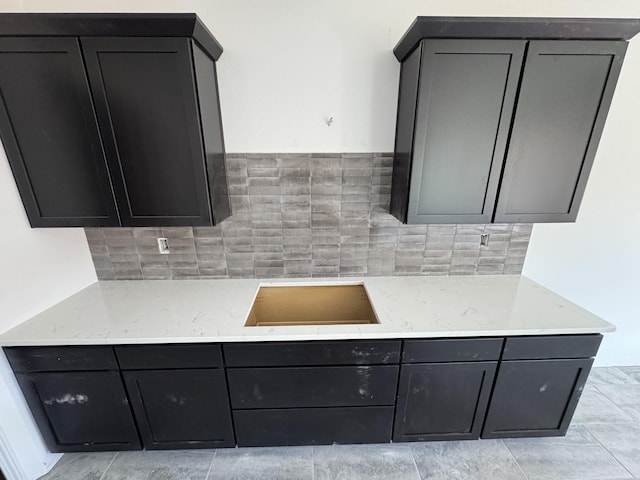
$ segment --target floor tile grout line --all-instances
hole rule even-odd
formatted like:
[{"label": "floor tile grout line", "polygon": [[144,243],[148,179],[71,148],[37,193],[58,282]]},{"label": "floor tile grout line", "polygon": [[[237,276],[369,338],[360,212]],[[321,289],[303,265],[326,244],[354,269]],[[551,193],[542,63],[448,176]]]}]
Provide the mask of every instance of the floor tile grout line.
[{"label": "floor tile grout line", "polygon": [[408,445],[409,451],[411,455],[412,461],[413,459],[413,464],[416,470],[417,475],[420,480],[423,480],[423,478],[417,465],[417,463],[413,450],[412,445]]},{"label": "floor tile grout line", "polygon": [[213,464],[217,455],[218,449],[215,449],[209,467],[207,473],[205,477],[205,480],[208,480],[213,466]]},{"label": "floor tile grout line", "polygon": [[[594,433],[589,430],[588,426],[584,426],[587,430],[603,449],[612,456],[615,460],[624,470],[628,472],[632,479],[636,478],[634,474],[630,471],[626,467],[606,446],[602,443]],[[633,422],[628,422],[631,423]]]},{"label": "floor tile grout line", "polygon": [[510,456],[514,461],[521,472],[523,476],[526,480],[530,480],[530,479],[524,470],[515,457],[513,453],[510,449],[508,444],[503,440],[502,439],[500,440],[505,447]]},{"label": "floor tile grout line", "polygon": [[118,456],[120,452],[116,452],[115,454],[103,472],[99,479],[99,480],[103,480],[108,470],[114,462],[115,460]]}]

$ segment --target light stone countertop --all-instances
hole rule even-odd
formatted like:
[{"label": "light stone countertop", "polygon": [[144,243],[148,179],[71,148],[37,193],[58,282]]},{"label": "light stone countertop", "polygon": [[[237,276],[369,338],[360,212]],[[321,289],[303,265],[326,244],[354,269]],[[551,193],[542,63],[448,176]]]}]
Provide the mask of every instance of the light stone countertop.
[{"label": "light stone countertop", "polygon": [[[333,278],[329,279],[112,281],[95,283],[0,336],[0,346],[125,344],[350,339],[577,334],[613,332],[616,327],[523,276],[513,275],[493,276],[399,277]],[[259,285],[285,284],[325,285],[364,283],[380,325],[348,325],[243,327]]]}]

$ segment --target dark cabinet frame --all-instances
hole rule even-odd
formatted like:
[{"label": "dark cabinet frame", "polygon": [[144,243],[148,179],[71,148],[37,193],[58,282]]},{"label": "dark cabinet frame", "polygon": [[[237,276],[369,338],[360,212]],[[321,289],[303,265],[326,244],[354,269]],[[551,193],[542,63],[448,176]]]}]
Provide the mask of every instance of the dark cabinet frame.
[{"label": "dark cabinet frame", "polygon": [[[233,447],[235,444],[224,369],[179,369],[177,370],[147,370],[122,372],[144,448],[151,449],[210,448]],[[164,432],[165,437],[177,428],[171,424],[181,424],[182,428],[178,427],[183,438],[162,438],[157,432]],[[163,389],[154,391],[153,382],[163,384]],[[206,411],[193,409],[206,404]],[[149,389],[144,388],[147,381],[152,383]]]},{"label": "dark cabinet frame", "polygon": [[[76,117],[82,116],[85,135],[70,131],[69,138],[76,140],[72,147],[66,137],[56,143],[57,149],[78,150],[77,145],[90,150],[92,155],[74,156],[76,163],[81,163],[82,169],[65,168],[62,161],[56,174],[66,182],[32,182],[34,176],[42,177],[55,161],[44,152],[47,140],[43,140],[39,155],[24,156],[17,139],[21,132],[16,131],[6,104],[0,97],[0,130],[19,191],[32,227],[103,226],[189,226],[218,224],[231,214],[226,175],[225,152],[215,63],[223,49],[195,14],[0,14],[0,52],[19,52],[66,53],[71,60],[68,77],[56,80],[73,84],[81,106],[81,112],[72,112]],[[108,51],[119,54],[164,52],[173,54],[177,66],[174,71],[179,83],[178,102],[184,110],[176,120],[184,129],[185,140],[176,133],[173,149],[181,151],[173,158],[163,158],[162,180],[139,183],[132,192],[123,167],[136,164],[136,158],[144,157],[150,165],[153,161],[145,152],[152,143],[172,140],[171,136],[155,139],[151,136],[125,145],[128,154],[126,160],[115,136],[118,126],[113,123],[113,105],[107,97],[105,80],[97,55]],[[57,189],[63,189],[77,206],[91,198],[92,205],[105,205],[89,215],[71,215],[55,202]],[[179,167],[187,188],[176,187],[174,198],[165,198],[175,175],[166,174]],[[134,198],[154,199],[140,213],[132,202]],[[89,187],[82,179],[95,170],[96,186]],[[163,107],[159,97],[159,108],[166,108],[166,122],[176,115],[175,108]],[[47,198],[50,213],[45,214],[38,196]],[[53,109],[56,102],[50,101],[48,109]],[[160,72],[157,82],[164,81]]]},{"label": "dark cabinet frame", "polygon": [[[614,91],[628,40],[640,31],[640,19],[591,19],[418,17],[393,51],[401,63],[390,213],[405,223],[575,222]],[[500,117],[494,133],[482,131],[484,137],[473,140],[482,153],[476,162],[474,145],[451,146],[455,141],[456,125],[448,129],[449,136],[432,134],[432,141],[428,137],[430,131],[442,124],[455,124],[460,112],[436,102],[436,113],[430,118],[431,100],[456,94],[449,90],[451,82],[436,78],[438,71],[434,66],[439,55],[489,55],[501,51],[512,56],[501,105],[492,104],[491,112],[500,106]],[[588,124],[578,125],[565,136],[557,134],[558,142],[553,158],[537,158],[531,143],[541,136],[550,115],[554,118],[553,105],[545,111],[534,99],[524,102],[531,94],[544,95],[544,88],[532,84],[535,79],[545,78],[538,59],[551,54],[605,56],[610,58],[608,67],[602,67],[600,60],[592,60],[603,69],[593,76],[605,73],[604,84],[597,85],[597,77],[584,92],[598,105],[595,111],[587,111],[583,101],[574,101],[575,118],[588,117]],[[479,119],[487,100],[480,95],[469,100]],[[571,90],[571,76],[559,77],[559,87]],[[466,164],[474,167],[468,178],[460,174]],[[470,62],[463,78],[473,75],[473,66]],[[428,189],[422,184],[429,180],[434,184]],[[569,159],[560,164],[554,160]]]},{"label": "dark cabinet frame", "polygon": [[[119,218],[113,194],[111,182],[103,150],[102,139],[98,130],[96,117],[78,38],[69,37],[0,37],[0,55],[16,53],[25,54],[34,53],[52,55],[66,55],[68,71],[59,75],[69,75],[69,78],[45,79],[45,81],[66,81],[66,86],[74,89],[80,112],[72,111],[73,104],[60,104],[55,107],[68,109],[71,114],[80,114],[84,128],[83,132],[69,132],[69,138],[51,139],[43,131],[40,135],[44,135],[39,155],[26,159],[19,140],[20,135],[34,135],[35,133],[15,131],[6,98],[0,94],[0,133],[17,186],[28,217],[32,227],[99,226],[119,226]],[[80,177],[78,170],[63,172],[55,172],[69,179],[67,184],[54,184],[50,182],[39,185],[34,184],[34,170],[49,168],[47,154],[44,150],[49,142],[56,142],[58,148],[66,148],[65,142],[75,135],[73,141],[78,143],[78,147],[90,152],[90,158],[76,158],[87,170],[95,175],[95,184],[87,185],[85,177]],[[103,207],[91,215],[76,215],[54,216],[44,213],[42,207],[42,197],[55,197],[60,189],[66,189],[76,196],[77,201],[87,201],[87,187],[95,202]],[[57,99],[50,99],[49,107],[52,108]],[[48,111],[47,115],[56,116],[56,111]],[[38,119],[33,119],[37,126]]]},{"label": "dark cabinet frame", "polygon": [[[145,449],[294,445],[340,443],[372,443],[435,440],[563,435],[567,430],[603,335],[598,334],[541,336],[278,342],[207,344],[39,347],[7,347],[3,348],[51,452],[141,449],[138,431]],[[49,378],[89,385],[97,392],[109,385],[112,408],[108,399],[97,403],[96,415],[114,420],[123,440],[110,444],[88,440],[76,444],[62,443],[55,433],[56,409],[48,411],[36,384]],[[550,406],[541,415],[526,415],[540,406]],[[91,426],[84,426],[78,431],[90,432]]]},{"label": "dark cabinet frame", "polygon": [[[41,372],[17,373],[16,377],[47,446],[51,452],[75,452],[113,450],[137,450],[141,448],[136,427],[129,406],[127,396],[118,371],[65,371],[63,372]],[[73,384],[75,390],[58,398],[45,398],[40,390],[40,386],[53,383]],[[80,426],[87,436],[81,437],[82,433],[74,431],[74,418],[79,407],[84,409],[97,420],[90,425]],[[97,402],[89,395],[83,394],[89,389],[106,387],[111,397],[101,399]],[[118,438],[116,442],[95,441],[106,434]],[[60,428],[67,430],[64,435],[68,437],[76,436],[77,441],[71,441],[61,438]],[[86,399],[86,405],[82,405],[77,395]],[[49,415],[59,416],[55,422]]]}]

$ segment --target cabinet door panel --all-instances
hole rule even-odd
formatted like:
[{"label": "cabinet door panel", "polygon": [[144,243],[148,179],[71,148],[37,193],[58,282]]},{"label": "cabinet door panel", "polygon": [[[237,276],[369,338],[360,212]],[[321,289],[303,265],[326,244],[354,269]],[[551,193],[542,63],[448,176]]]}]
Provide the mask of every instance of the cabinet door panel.
[{"label": "cabinet door panel", "polygon": [[222,370],[201,369],[193,370],[128,371],[123,373],[145,448],[152,449],[185,448],[204,448],[233,446],[234,442],[228,398],[224,373]]},{"label": "cabinet door panel", "polygon": [[495,373],[497,362],[474,362],[474,363],[402,365],[401,370],[393,441],[411,441],[469,439],[478,438],[482,425]]},{"label": "cabinet door panel", "polygon": [[398,366],[379,366],[264,368],[228,369],[228,378],[231,401],[234,409],[304,407],[324,407],[370,405],[393,405],[395,400]]},{"label": "cabinet door panel", "polygon": [[114,173],[114,184],[123,225],[211,225],[211,218],[203,146],[199,121],[189,39],[177,38],[82,38],[82,45],[109,162]]},{"label": "cabinet door panel", "polygon": [[482,435],[483,438],[496,438],[565,435],[594,359],[572,359],[570,360],[545,360],[505,361],[501,363]]},{"label": "cabinet door panel", "polygon": [[118,372],[68,372],[15,374],[48,446],[52,452],[94,451],[111,450],[130,450],[139,449],[140,445],[126,395]]},{"label": "cabinet door panel", "polygon": [[482,223],[491,221],[512,113],[525,41],[490,41],[441,40],[423,42],[422,58],[416,120],[413,159],[409,198],[408,223],[446,223],[473,222]]},{"label": "cabinet door panel", "polygon": [[505,168],[495,215],[495,222],[547,222],[574,221],[581,201],[626,49],[626,42],[564,41],[531,41],[528,50]]},{"label": "cabinet door panel", "polygon": [[32,227],[93,226],[118,226],[119,222],[89,88],[77,39],[71,38],[0,38],[0,131],[9,162]]}]

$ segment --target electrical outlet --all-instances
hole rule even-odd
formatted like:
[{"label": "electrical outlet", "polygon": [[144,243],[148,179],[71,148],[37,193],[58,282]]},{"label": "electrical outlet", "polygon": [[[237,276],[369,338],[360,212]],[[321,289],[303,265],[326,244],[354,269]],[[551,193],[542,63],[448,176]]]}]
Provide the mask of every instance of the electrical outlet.
[{"label": "electrical outlet", "polygon": [[488,246],[489,242],[489,234],[481,234],[480,239],[480,245],[485,247]]},{"label": "electrical outlet", "polygon": [[167,238],[157,238],[158,248],[160,254],[170,254],[168,240]]}]

